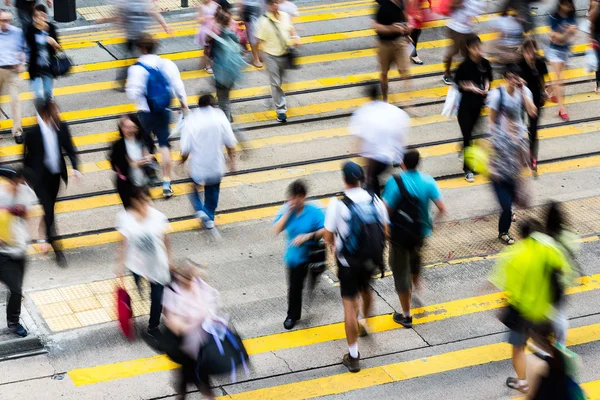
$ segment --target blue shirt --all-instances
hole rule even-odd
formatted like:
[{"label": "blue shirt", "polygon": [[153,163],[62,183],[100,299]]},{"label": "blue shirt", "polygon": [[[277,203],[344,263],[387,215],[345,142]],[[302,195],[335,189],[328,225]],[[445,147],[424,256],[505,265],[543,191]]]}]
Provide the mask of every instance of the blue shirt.
[{"label": "blue shirt", "polygon": [[[438,200],[442,197],[438,186],[433,177],[418,171],[404,171],[400,176],[408,192],[419,200],[420,206],[422,226],[422,235],[425,237],[431,235],[433,224],[429,208],[429,202]],[[391,209],[395,209],[399,203],[401,195],[398,185],[392,176],[385,185],[382,198]]]},{"label": "blue shirt", "polygon": [[13,66],[22,64],[24,60],[21,58],[25,52],[25,45],[22,30],[16,27],[9,25],[7,31],[5,32],[0,29],[0,52],[0,66]]},{"label": "blue shirt", "polygon": [[[304,208],[300,214],[292,213],[289,217],[285,226],[286,238],[286,248],[284,260],[288,267],[293,268],[309,261],[309,250],[310,242],[306,242],[300,246],[293,246],[290,242],[299,235],[305,234],[317,231],[324,227],[324,214],[321,208],[312,204],[305,204]],[[287,203],[278,210],[274,223],[278,222],[287,211],[289,207]]]},{"label": "blue shirt", "polygon": [[[567,29],[567,25],[577,25],[575,17],[562,17],[560,14],[556,13],[550,16],[550,26],[552,31],[562,33]],[[565,51],[569,49],[569,44],[567,43],[563,45],[551,42],[549,47],[560,50],[565,50]]]}]

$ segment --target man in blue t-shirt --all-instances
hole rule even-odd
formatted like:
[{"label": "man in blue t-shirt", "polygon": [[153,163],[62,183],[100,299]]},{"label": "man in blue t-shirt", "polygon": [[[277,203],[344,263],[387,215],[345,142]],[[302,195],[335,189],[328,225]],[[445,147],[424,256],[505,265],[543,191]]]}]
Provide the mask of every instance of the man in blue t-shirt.
[{"label": "man in blue t-shirt", "polygon": [[273,231],[277,234],[286,231],[286,249],[284,257],[288,273],[288,311],[284,326],[288,330],[292,329],[301,317],[302,305],[302,293],[305,279],[308,271],[309,255],[312,245],[316,244],[323,236],[324,230],[324,213],[318,206],[306,203],[307,188],[301,180],[296,180],[288,187],[288,201],[278,210],[273,226]]},{"label": "man in blue t-shirt", "polygon": [[[411,150],[405,154],[402,166],[404,170],[400,175],[401,180],[408,194],[416,198],[419,205],[421,227],[419,232],[422,238],[430,236],[432,232],[433,223],[429,208],[431,201],[435,204],[439,210],[438,217],[446,213],[446,207],[437,184],[434,178],[417,170],[420,158],[419,151]],[[402,314],[395,312],[393,316],[394,321],[408,328],[412,327],[412,317],[410,313],[411,296],[413,283],[417,285],[420,274],[421,260],[421,246],[404,246],[390,242],[390,255],[389,264],[394,276],[395,287],[398,294],[402,309]],[[391,177],[385,185],[382,198],[386,204],[390,218],[396,212],[401,200],[401,191],[395,179]]]}]

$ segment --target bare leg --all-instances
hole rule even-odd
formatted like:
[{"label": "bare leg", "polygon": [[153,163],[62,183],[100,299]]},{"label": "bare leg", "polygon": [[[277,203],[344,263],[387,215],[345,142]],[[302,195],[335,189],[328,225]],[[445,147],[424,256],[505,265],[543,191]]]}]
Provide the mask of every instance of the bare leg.
[{"label": "bare leg", "polygon": [[512,360],[515,371],[518,379],[522,380],[526,380],[526,357],[524,347],[513,346],[512,353]]},{"label": "bare leg", "polygon": [[358,324],[357,317],[359,306],[358,296],[352,298],[343,298],[344,316],[346,336],[348,345],[352,345],[357,343],[358,337]]},{"label": "bare leg", "polygon": [[386,72],[381,72],[380,77],[380,81],[382,96],[383,101],[386,102],[388,101],[388,91],[389,87],[388,78],[388,73]]},{"label": "bare leg", "polygon": [[166,178],[171,179],[172,162],[170,150],[168,147],[159,147],[162,159],[161,165],[162,169],[163,178]]},{"label": "bare leg", "polygon": [[553,94],[557,97],[559,108],[559,112],[564,113],[567,111],[564,105],[564,88],[562,82],[562,72],[565,66],[563,62],[552,62],[551,67],[553,71],[556,75],[556,79],[553,83]]}]

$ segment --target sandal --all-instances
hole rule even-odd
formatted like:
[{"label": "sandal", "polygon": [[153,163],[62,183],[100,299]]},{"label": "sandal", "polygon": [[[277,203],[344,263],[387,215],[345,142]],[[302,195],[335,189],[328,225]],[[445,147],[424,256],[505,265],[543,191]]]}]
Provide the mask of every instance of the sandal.
[{"label": "sandal", "polygon": [[559,111],[558,115],[561,119],[565,121],[569,121],[571,119],[566,111],[564,112]]},{"label": "sandal", "polygon": [[516,213],[514,212],[512,212],[511,216],[511,220],[512,222],[516,222],[517,220]]},{"label": "sandal", "polygon": [[417,56],[413,57],[411,57],[412,64],[413,63],[417,65],[422,65],[425,63]]},{"label": "sandal", "polygon": [[502,242],[508,245],[511,245],[515,243],[514,239],[507,233],[500,233],[498,237]]},{"label": "sandal", "polygon": [[506,379],[506,384],[509,388],[517,390],[522,393],[525,394],[528,392],[529,388],[527,381],[523,381],[516,378],[510,377]]}]

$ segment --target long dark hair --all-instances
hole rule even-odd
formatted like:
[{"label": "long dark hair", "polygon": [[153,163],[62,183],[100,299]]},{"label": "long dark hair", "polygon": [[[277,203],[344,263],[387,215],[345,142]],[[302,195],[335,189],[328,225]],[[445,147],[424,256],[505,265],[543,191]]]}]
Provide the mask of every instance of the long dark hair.
[{"label": "long dark hair", "polygon": [[557,7],[553,15],[559,15],[560,10],[560,6],[563,5],[567,4],[571,6],[571,10],[567,15],[567,17],[571,18],[575,18],[576,13],[576,9],[573,0],[559,0],[557,4]]},{"label": "long dark hair", "polygon": [[565,218],[560,203],[554,201],[550,203],[547,211],[545,225],[545,230],[548,235],[556,239],[564,228],[565,222]]},{"label": "long dark hair", "polygon": [[[137,128],[137,132],[135,136],[135,140],[142,141],[143,128],[141,123],[137,114],[132,113],[124,116],[124,118],[128,119],[134,123],[134,124]],[[121,138],[125,138],[124,137],[121,127],[121,123],[119,120],[118,126],[118,130]]]}]

